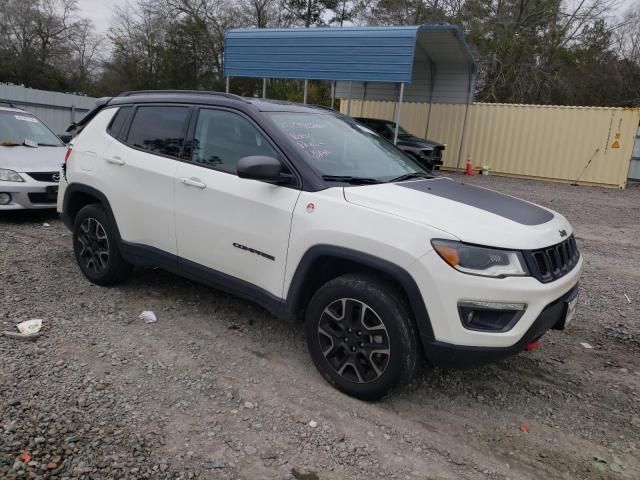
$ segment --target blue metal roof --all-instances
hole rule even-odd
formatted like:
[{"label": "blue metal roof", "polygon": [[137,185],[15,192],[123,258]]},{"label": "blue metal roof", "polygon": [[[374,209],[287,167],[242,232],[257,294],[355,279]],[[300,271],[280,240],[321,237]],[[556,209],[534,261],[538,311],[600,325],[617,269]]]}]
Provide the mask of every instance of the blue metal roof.
[{"label": "blue metal roof", "polygon": [[461,29],[453,25],[423,25],[421,26],[386,27],[314,28],[272,29],[235,29],[228,32],[225,39],[224,60],[224,76],[229,77],[279,78],[297,79],[411,83],[413,78],[414,63],[418,49],[420,58],[427,58],[431,63],[463,64],[475,67],[474,59],[466,43]]}]

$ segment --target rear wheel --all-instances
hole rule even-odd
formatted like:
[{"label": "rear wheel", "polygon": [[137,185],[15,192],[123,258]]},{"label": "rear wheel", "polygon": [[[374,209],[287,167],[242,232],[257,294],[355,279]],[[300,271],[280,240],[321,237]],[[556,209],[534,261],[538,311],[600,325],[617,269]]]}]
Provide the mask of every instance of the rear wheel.
[{"label": "rear wheel", "polygon": [[393,286],[368,275],[345,275],[329,282],[320,288],[312,298],[306,316],[306,332],[308,345],[313,361],[326,380],[340,390],[352,396],[366,400],[375,400],[407,384],[416,372],[418,360],[418,347],[413,323],[404,299]]},{"label": "rear wheel", "polygon": [[133,269],[122,257],[117,242],[117,236],[115,232],[115,228],[102,207],[93,203],[82,208],[76,217],[73,230],[73,239],[74,251],[77,262],[84,275],[92,282],[104,286],[110,286],[124,281]]}]

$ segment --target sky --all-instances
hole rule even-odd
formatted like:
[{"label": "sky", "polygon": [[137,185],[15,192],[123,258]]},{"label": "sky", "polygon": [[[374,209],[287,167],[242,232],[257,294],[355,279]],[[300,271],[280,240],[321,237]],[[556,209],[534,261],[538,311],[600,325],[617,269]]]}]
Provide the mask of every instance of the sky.
[{"label": "sky", "polygon": [[122,6],[126,5],[126,0],[77,0],[78,7],[80,16],[88,18],[93,21],[96,27],[96,33],[102,34],[106,33],[109,27],[114,6]]},{"label": "sky", "polygon": [[[80,16],[90,18],[96,26],[96,33],[104,34],[108,30],[114,6],[125,6],[128,0],[77,0]],[[640,0],[619,0],[620,4],[618,11],[621,12]],[[567,0],[570,2],[575,0]]]}]

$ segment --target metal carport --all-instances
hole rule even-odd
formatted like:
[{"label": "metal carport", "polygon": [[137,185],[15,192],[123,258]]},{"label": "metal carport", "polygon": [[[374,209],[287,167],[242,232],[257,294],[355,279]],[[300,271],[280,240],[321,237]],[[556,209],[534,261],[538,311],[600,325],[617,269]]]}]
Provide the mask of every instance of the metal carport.
[{"label": "metal carport", "polygon": [[350,112],[351,99],[399,101],[395,111],[396,141],[402,100],[470,104],[473,99],[477,68],[461,29],[453,25],[422,25],[400,27],[301,28],[287,29],[235,29],[228,32],[225,39],[224,58],[224,75],[227,79],[227,91],[230,77],[263,78],[263,96],[265,96],[267,78],[276,78],[305,80],[304,102],[307,101],[307,80],[328,80],[333,82],[332,97],[347,98]]}]

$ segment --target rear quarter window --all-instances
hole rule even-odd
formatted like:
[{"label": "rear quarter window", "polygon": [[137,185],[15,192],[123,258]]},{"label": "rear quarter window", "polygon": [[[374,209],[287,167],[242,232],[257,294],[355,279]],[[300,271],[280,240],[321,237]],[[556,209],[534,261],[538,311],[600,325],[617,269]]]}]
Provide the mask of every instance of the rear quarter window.
[{"label": "rear quarter window", "polygon": [[124,127],[127,121],[130,111],[131,113],[132,108],[127,106],[128,107],[120,107],[108,126],[107,131],[109,134],[119,139],[123,139],[124,131]]},{"label": "rear quarter window", "polygon": [[185,141],[186,126],[190,111],[190,107],[172,106],[144,106],[136,108],[126,141],[130,146],[157,154],[174,157],[179,157]]}]

